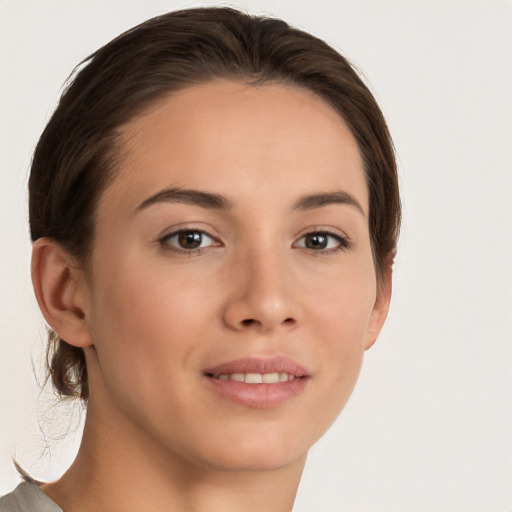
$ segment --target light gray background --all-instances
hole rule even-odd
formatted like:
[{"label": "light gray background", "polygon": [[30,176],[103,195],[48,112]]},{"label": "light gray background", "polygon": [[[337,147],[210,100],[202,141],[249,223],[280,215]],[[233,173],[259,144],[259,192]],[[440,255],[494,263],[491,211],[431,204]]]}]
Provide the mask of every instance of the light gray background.
[{"label": "light gray background", "polygon": [[[476,511],[512,511],[512,150],[512,3],[506,0],[362,1],[255,0],[233,2],[253,12],[277,15],[324,38],[356,62],[376,93],[393,133],[399,157],[405,217],[396,266],[392,312],[379,342],[368,352],[358,387],[338,422],[312,450],[295,508],[296,512],[337,511]],[[10,490],[18,481],[9,458],[14,454],[37,478],[56,478],[71,460],[80,433],[73,434],[80,410],[53,406],[51,394],[40,394],[31,366],[41,367],[45,330],[31,293],[26,205],[26,180],[32,149],[57,100],[61,84],[78,61],[122,31],[147,18],[172,9],[216,2],[136,0],[0,0],[0,495]],[[72,428],[65,442],[52,440]]]}]

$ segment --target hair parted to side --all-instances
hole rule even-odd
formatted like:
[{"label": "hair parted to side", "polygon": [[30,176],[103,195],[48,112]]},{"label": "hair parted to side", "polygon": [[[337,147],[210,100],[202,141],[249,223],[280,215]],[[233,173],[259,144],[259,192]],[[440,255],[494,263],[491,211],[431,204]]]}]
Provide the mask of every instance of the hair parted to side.
[{"label": "hair parted to side", "polygon": [[[369,194],[369,228],[378,282],[390,264],[396,245],[400,222],[400,204],[395,156],[391,139],[383,116],[373,96],[346,59],[320,39],[288,25],[282,20],[249,15],[230,8],[197,8],[168,13],[149,20],[124,33],[95,52],[81,63],[81,69],[67,87],[35,150],[29,182],[29,215],[32,241],[42,237],[53,237],[86,272],[94,245],[95,212],[100,195],[115,175],[120,151],[118,141],[120,128],[162,97],[191,85],[223,78],[254,85],[278,83],[301,87],[316,94],[333,107],[346,122],[357,142],[364,163]],[[55,388],[61,396],[88,399],[87,370],[83,350],[67,343],[50,329],[47,354],[50,375]]]}]

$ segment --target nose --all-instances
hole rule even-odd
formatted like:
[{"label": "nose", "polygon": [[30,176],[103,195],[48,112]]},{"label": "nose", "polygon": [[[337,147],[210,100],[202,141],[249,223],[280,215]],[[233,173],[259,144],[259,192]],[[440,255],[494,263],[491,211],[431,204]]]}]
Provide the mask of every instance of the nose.
[{"label": "nose", "polygon": [[226,303],[223,314],[225,324],[231,329],[239,331],[247,331],[252,330],[261,333],[265,333],[280,329],[293,328],[299,321],[299,310],[293,276],[290,267],[276,251],[268,251],[267,253],[243,257],[229,269],[233,284],[231,294]]}]

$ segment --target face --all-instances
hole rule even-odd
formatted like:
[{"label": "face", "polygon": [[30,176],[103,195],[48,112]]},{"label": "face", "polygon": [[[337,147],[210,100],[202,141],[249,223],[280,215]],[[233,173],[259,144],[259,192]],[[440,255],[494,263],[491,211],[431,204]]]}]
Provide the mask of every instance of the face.
[{"label": "face", "polygon": [[103,194],[98,209],[92,269],[84,285],[86,323],[94,349],[87,350],[92,406],[97,399],[120,427],[132,426],[134,434],[194,463],[221,468],[254,469],[283,467],[300,459],[337,417],[355,385],[365,349],[374,341],[384,317],[382,301],[377,300],[377,288],[368,227],[368,199],[362,162],[355,140],[343,121],[327,104],[309,92],[281,85],[249,86],[222,80],[207,85],[193,86],[161,101],[149,112],[131,121],[123,130],[123,157],[118,175]]}]

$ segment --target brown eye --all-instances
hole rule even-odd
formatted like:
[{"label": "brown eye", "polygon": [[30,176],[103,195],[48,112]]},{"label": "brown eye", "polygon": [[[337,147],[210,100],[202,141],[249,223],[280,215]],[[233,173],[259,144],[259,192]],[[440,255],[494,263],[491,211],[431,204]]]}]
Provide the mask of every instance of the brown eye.
[{"label": "brown eye", "polygon": [[323,251],[327,253],[331,251],[341,250],[349,248],[350,244],[349,240],[344,236],[328,232],[311,232],[300,238],[295,245],[295,247],[303,248],[318,252]]},{"label": "brown eye", "polygon": [[312,233],[314,234],[309,234],[304,237],[304,244],[306,248],[317,250],[323,249],[327,248],[328,242],[328,235],[321,233]]},{"label": "brown eye", "polygon": [[201,246],[203,236],[201,232],[187,231],[183,231],[178,234],[178,243],[181,248],[186,249],[195,249]]},{"label": "brown eye", "polygon": [[181,230],[170,234],[161,239],[160,243],[170,250],[181,251],[185,252],[188,251],[193,251],[211,246],[215,244],[214,240],[204,232],[195,230]]}]

